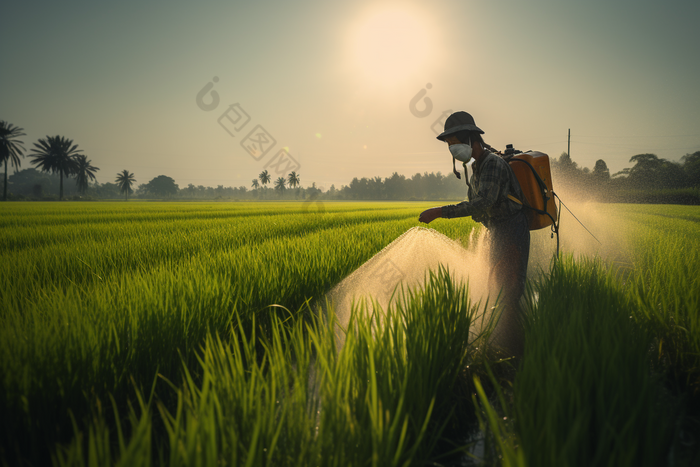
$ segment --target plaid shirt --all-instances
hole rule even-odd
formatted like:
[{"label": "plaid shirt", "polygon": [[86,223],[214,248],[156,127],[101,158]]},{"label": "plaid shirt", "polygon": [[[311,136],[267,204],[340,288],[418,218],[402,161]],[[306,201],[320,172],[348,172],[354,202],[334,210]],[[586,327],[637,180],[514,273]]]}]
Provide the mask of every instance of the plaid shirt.
[{"label": "plaid shirt", "polygon": [[468,191],[468,200],[455,205],[442,206],[442,217],[449,218],[472,216],[475,221],[481,222],[486,226],[511,217],[516,214],[522,209],[522,205],[507,198],[510,194],[520,200],[524,198],[519,184],[507,162],[500,157],[490,152],[485,153],[481,161],[473,163],[473,173]]}]

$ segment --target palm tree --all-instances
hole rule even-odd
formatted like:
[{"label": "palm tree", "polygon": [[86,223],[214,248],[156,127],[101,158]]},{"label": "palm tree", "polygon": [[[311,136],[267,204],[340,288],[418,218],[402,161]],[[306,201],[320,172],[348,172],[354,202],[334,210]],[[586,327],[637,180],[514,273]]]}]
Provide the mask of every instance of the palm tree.
[{"label": "palm tree", "polygon": [[31,162],[44,172],[59,173],[60,177],[60,182],[59,199],[62,200],[63,196],[63,177],[74,174],[77,168],[77,163],[75,158],[81,150],[77,149],[78,145],[73,145],[73,141],[60,136],[49,137],[48,135],[46,139],[40,139],[34,145],[37,147],[32,150],[34,158]]},{"label": "palm tree", "polygon": [[8,159],[16,169],[20,167],[20,156],[24,157],[23,150],[24,152],[23,142],[16,139],[21,136],[26,136],[22,128],[19,128],[5,121],[0,121],[0,162],[4,162],[5,167],[3,200],[7,200],[7,188],[8,184],[7,177]]},{"label": "palm tree", "polygon": [[[292,188],[296,188],[300,183],[300,179],[298,174],[294,171],[289,174],[288,175],[288,182],[290,187]],[[296,197],[300,196],[299,195],[299,191],[301,190],[296,190]]]},{"label": "palm tree", "polygon": [[286,182],[284,178],[285,177],[280,177],[276,180],[275,185],[275,189],[281,191],[279,192],[283,192],[285,190],[286,186],[285,184]]},{"label": "palm tree", "polygon": [[76,170],[76,183],[79,193],[84,194],[88,187],[89,180],[96,181],[95,171],[100,169],[91,165],[91,161],[87,159],[87,156],[82,154],[75,157],[77,165]]},{"label": "palm tree", "polygon": [[115,180],[120,189],[121,192],[125,193],[125,202],[128,198],[128,194],[131,189],[131,185],[137,181],[134,178],[134,174],[129,172],[128,170],[124,170],[120,173],[118,173],[116,180]]},{"label": "palm tree", "polygon": [[271,178],[267,170],[263,170],[258,177],[260,180],[264,188],[269,182],[270,182]]},{"label": "palm tree", "polygon": [[252,180],[252,185],[251,185],[254,189],[253,195],[254,197],[257,195],[259,186],[260,186],[257,178]]}]

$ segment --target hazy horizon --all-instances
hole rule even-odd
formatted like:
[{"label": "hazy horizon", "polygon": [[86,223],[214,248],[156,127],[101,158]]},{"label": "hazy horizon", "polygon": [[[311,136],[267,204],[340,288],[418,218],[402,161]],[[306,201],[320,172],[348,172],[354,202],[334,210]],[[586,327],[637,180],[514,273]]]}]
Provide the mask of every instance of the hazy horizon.
[{"label": "hazy horizon", "polygon": [[[673,161],[700,149],[699,43],[695,37],[700,3],[690,1],[652,2],[556,2],[551,0],[488,2],[407,2],[368,1],[337,3],[304,0],[297,2],[172,2],[70,3],[24,2],[5,5],[0,23],[0,39],[9,46],[0,75],[0,118],[24,129],[27,156],[37,139],[60,134],[73,140],[99,169],[98,182],[113,182],[117,172],[128,169],[141,185],[159,175],[171,176],[179,185],[249,186],[262,170],[297,170],[305,187],[314,182],[325,189],[349,184],[353,178],[451,171],[451,158],[444,144],[434,138],[446,111],[470,111],[488,143],[501,150],[510,142],[520,149],[541,150],[556,159],[567,147],[567,130],[571,128],[571,158],[591,170],[596,160],[604,159],[612,174],[630,166],[629,157],[646,152]],[[257,138],[258,152],[250,151],[252,138]],[[25,156],[21,168],[33,167]]]}]

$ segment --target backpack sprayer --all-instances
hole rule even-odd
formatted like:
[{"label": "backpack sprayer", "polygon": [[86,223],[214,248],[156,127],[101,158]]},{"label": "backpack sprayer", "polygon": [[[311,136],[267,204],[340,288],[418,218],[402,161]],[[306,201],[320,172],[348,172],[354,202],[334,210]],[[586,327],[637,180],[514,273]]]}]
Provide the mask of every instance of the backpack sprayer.
[{"label": "backpack sprayer", "polygon": [[522,201],[509,194],[510,199],[526,207],[526,214],[530,231],[538,230],[551,225],[552,237],[557,236],[557,258],[559,253],[559,225],[561,206],[558,211],[553,197],[558,197],[553,190],[551,172],[548,155],[537,151],[522,152],[514,149],[512,144],[506,145],[506,150],[501,156],[508,164],[517,179],[524,197]]},{"label": "backpack sprayer", "polygon": [[[526,215],[528,220],[529,230],[538,230],[550,226],[552,231],[551,237],[557,236],[557,258],[559,254],[559,228],[561,209],[562,205],[578,221],[595,240],[601,243],[570,210],[553,191],[551,172],[548,154],[530,150],[525,152],[514,149],[512,144],[508,144],[504,153],[494,152],[505,160],[513,172],[520,186],[524,199],[520,200],[511,194],[507,197],[526,208]],[[464,163],[465,177],[469,186],[466,168],[466,163]],[[558,210],[554,198],[560,202]]]}]

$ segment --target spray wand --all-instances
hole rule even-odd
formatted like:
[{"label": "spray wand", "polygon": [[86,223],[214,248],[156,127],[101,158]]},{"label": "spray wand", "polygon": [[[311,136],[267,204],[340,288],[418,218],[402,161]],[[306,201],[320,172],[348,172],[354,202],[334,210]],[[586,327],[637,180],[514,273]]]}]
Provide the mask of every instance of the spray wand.
[{"label": "spray wand", "polygon": [[[567,210],[582,227],[600,244],[602,245],[602,242],[596,237],[592,233],[574,214],[562,201],[560,197],[554,193],[553,194],[559,201],[560,206],[564,206]],[[559,217],[560,219],[561,210],[559,212]]]}]

